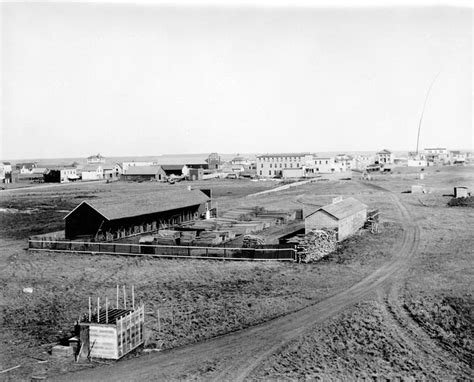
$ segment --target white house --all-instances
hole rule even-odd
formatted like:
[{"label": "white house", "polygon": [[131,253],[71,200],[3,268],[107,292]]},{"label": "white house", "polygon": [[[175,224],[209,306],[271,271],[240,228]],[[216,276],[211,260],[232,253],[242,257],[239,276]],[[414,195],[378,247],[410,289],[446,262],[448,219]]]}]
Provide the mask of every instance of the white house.
[{"label": "white house", "polygon": [[335,158],[333,157],[315,157],[313,161],[313,168],[315,173],[329,173],[340,172],[341,170],[341,166],[336,164]]},{"label": "white house", "polygon": [[118,162],[114,164],[105,164],[103,165],[104,179],[109,179],[107,180],[114,179],[119,179],[123,171],[121,166]]},{"label": "white house", "polygon": [[89,164],[82,169],[82,180],[85,181],[99,180],[104,179],[104,171],[103,167],[99,164]]},{"label": "white house", "polygon": [[394,154],[388,150],[387,149],[383,149],[382,151],[377,152],[375,158],[375,162],[381,165],[392,164],[394,163]]},{"label": "white house", "polygon": [[11,183],[11,176],[12,170],[11,163],[9,162],[0,162],[0,183]]},{"label": "white house", "polygon": [[359,154],[354,158],[354,162],[353,166],[354,168],[362,171],[366,169],[369,165],[374,163],[376,158],[372,155],[364,154]]},{"label": "white house", "polygon": [[450,151],[449,155],[450,157],[449,161],[450,161],[451,164],[464,164],[466,161],[466,154],[456,150],[457,151]]}]

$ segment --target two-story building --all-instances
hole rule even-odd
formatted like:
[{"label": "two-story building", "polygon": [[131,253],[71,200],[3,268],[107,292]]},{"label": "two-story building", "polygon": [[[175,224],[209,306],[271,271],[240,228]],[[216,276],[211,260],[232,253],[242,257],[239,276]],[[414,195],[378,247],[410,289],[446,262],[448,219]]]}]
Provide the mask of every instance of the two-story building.
[{"label": "two-story building", "polygon": [[313,157],[310,153],[305,152],[303,153],[284,153],[266,154],[258,155],[256,158],[256,170],[258,176],[268,178],[277,177],[281,177],[284,169],[302,169],[306,167],[307,163],[311,161]]},{"label": "two-story building", "polygon": [[390,151],[386,149],[384,149],[376,153],[375,159],[375,163],[383,166],[386,165],[390,165],[394,163],[394,154]]},{"label": "two-story building", "polygon": [[424,151],[424,158],[426,161],[428,165],[436,165],[447,164],[449,161],[449,151],[445,148],[425,148]]},{"label": "two-story building", "polygon": [[12,179],[12,167],[10,162],[0,162],[0,183],[11,183]]}]

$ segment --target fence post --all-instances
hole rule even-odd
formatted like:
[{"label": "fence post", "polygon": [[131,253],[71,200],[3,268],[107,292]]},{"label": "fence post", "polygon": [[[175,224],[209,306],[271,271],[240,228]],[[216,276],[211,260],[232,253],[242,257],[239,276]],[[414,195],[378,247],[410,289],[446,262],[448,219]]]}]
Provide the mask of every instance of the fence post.
[{"label": "fence post", "polygon": [[98,253],[102,252],[101,251],[101,246],[99,241],[98,246]]},{"label": "fence post", "polygon": [[189,246],[187,247],[188,257],[190,257],[190,247]]}]

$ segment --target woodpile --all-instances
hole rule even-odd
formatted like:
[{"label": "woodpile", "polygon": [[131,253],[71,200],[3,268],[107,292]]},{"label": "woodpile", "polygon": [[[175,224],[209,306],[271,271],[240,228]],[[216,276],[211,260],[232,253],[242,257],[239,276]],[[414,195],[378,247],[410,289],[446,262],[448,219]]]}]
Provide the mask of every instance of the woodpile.
[{"label": "woodpile", "polygon": [[159,245],[175,245],[177,244],[177,240],[180,239],[180,233],[179,231],[169,230],[161,230],[155,235],[158,246]]},{"label": "woodpile", "polygon": [[199,236],[195,239],[194,244],[202,246],[211,246],[220,244],[222,241],[222,236],[218,233],[211,231],[204,231],[199,234]]},{"label": "woodpile", "polygon": [[244,235],[243,241],[242,248],[257,248],[265,244],[265,238],[259,236],[246,234],[248,235]]},{"label": "woodpile", "polygon": [[334,230],[314,230],[304,235],[298,236],[288,241],[289,244],[296,244],[297,255],[299,256],[300,261],[308,263],[319,260],[336,250],[337,242],[337,232]]},{"label": "woodpile", "polygon": [[192,245],[196,237],[197,232],[195,231],[182,231],[181,233],[180,244],[183,245]]}]

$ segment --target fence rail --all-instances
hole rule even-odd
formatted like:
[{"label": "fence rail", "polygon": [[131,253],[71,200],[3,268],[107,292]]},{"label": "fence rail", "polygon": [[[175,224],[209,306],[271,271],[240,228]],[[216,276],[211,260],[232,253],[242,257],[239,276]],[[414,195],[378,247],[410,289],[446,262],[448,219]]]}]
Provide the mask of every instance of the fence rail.
[{"label": "fence rail", "polygon": [[145,256],[167,258],[215,259],[228,260],[257,261],[296,261],[296,250],[292,248],[248,248],[214,247],[163,245],[137,244],[127,243],[66,241],[29,239],[28,244],[29,250],[69,253],[98,254],[132,256]]}]

